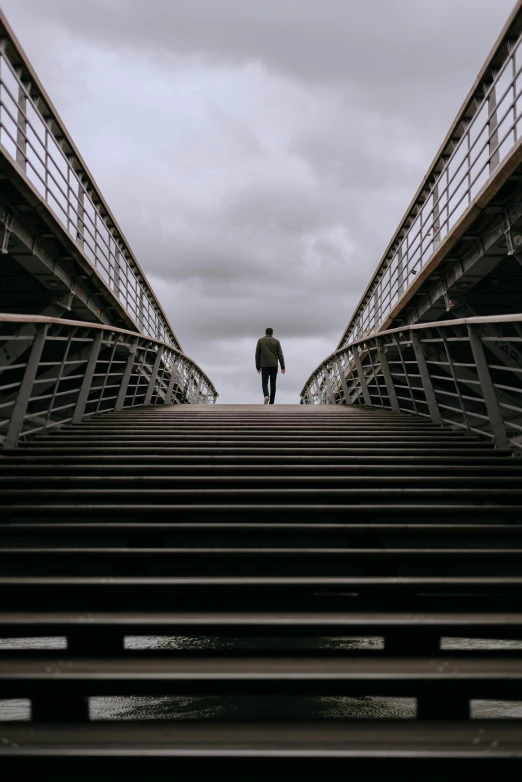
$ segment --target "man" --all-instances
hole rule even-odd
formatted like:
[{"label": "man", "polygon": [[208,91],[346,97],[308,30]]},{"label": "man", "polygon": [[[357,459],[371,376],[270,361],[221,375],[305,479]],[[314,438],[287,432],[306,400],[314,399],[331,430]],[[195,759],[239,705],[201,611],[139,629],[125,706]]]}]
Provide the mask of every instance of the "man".
[{"label": "man", "polygon": [[[267,328],[264,336],[258,340],[255,356],[255,360],[257,372],[262,375],[262,388],[264,396],[264,404],[274,404],[276,389],[276,382],[279,362],[283,376],[285,373],[285,367],[284,358],[280,343],[273,335],[273,328]],[[270,379],[270,394],[269,396],[268,383]]]}]

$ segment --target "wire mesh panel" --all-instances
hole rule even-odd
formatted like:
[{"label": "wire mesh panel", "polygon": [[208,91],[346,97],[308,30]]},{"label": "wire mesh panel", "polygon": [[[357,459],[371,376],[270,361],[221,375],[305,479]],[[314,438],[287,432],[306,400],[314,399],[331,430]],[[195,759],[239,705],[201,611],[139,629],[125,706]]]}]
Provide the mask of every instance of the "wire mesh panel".
[{"label": "wire mesh panel", "polygon": [[522,449],[522,314],[466,319],[419,325],[386,331],[360,340],[340,349],[330,356],[313,372],[300,394],[303,404],[357,404],[404,412],[428,418],[436,423],[469,430],[494,441],[497,446]]},{"label": "wire mesh panel", "polygon": [[0,435],[5,447],[14,447],[21,438],[26,438],[37,432],[104,412],[153,404],[214,404],[218,395],[210,380],[191,359],[169,345],[132,332],[87,323],[48,318],[2,315],[0,319]]}]

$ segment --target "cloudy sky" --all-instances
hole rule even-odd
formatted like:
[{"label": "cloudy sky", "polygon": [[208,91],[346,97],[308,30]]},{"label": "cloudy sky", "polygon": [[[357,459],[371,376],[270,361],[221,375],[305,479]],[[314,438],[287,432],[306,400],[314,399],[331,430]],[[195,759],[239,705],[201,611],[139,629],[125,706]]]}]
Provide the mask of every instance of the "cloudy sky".
[{"label": "cloudy sky", "polygon": [[514,0],[251,0],[0,0],[2,7],[112,209],[170,319],[184,349],[212,377],[223,403],[261,402],[260,384],[254,365],[255,342],[270,325],[282,341],[288,372],[279,382],[277,402],[297,402],[300,389],[315,366],[332,351],[398,223],[513,6]]}]

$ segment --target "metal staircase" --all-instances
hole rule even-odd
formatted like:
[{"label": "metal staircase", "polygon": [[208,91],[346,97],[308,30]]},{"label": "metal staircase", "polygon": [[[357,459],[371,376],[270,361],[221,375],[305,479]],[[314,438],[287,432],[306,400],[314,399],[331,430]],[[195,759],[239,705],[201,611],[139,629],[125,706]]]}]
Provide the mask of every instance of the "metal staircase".
[{"label": "metal staircase", "polygon": [[[477,648],[440,639],[522,639],[522,463],[507,450],[497,449],[475,436],[442,428],[418,418],[356,406],[159,406],[106,414],[38,436],[1,455],[0,637],[7,638],[66,638],[66,648],[0,650],[0,698],[31,700],[32,720],[1,724],[0,758],[4,769],[83,773],[194,773],[198,771],[299,774],[341,769],[353,775],[455,773],[474,768],[512,768],[522,761],[522,720],[477,719],[476,700],[522,700],[522,650]],[[90,718],[90,697],[174,696],[162,720],[98,721]],[[386,718],[350,719],[350,697],[369,704],[376,698],[412,698],[412,720]],[[175,696],[243,699],[237,719],[220,717],[219,699],[212,720],[202,713],[185,720]],[[132,648],[130,636],[183,638],[183,645]],[[337,720],[320,706],[332,697],[341,698]],[[372,644],[338,645],[329,638],[372,638]],[[289,699],[304,697],[299,717],[288,709]],[[272,709],[268,720],[259,703]]]}]

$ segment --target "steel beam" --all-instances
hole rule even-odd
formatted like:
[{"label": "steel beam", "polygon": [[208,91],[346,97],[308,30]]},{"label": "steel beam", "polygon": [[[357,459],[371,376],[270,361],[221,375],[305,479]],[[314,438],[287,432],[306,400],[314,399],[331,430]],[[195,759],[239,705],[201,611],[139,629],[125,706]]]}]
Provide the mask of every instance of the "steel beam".
[{"label": "steel beam", "polygon": [[364,373],[361,361],[357,347],[353,347],[352,351],[360,383],[365,405],[370,406],[372,405],[371,399],[368,387]]},{"label": "steel beam", "polygon": [[46,324],[38,327],[34,339],[33,344],[15,403],[3,447],[7,449],[16,447],[33,389],[35,380],[45,343],[48,327]]},{"label": "steel beam", "polygon": [[479,327],[474,325],[468,325],[468,330],[469,338],[485,404],[492,429],[495,443],[498,448],[507,448],[509,444],[501,411],[498,402],[495,390],[490,373],[479,331]]},{"label": "steel beam", "polygon": [[123,408],[128,387],[134,363],[138,342],[136,338],[129,347],[129,354],[123,375],[121,384],[115,405],[115,411],[121,411]]},{"label": "steel beam", "polygon": [[334,405],[336,404],[335,395],[332,386],[329,374],[329,367],[326,367],[324,373],[326,390],[331,404]]},{"label": "steel beam", "polygon": [[421,341],[416,331],[411,330],[410,335],[418,366],[422,384],[431,419],[434,424],[440,425],[442,421],[431,379],[429,373],[423,348]]},{"label": "steel beam", "polygon": [[336,358],[335,361],[338,369],[340,380],[344,395],[345,404],[349,405],[352,404],[350,394],[340,359]]},{"label": "steel beam", "polygon": [[499,140],[498,131],[497,105],[496,96],[496,91],[495,86],[493,86],[488,97],[488,104],[489,124],[488,122],[489,136],[488,148],[489,152],[489,171],[490,176],[498,166],[500,161],[500,157],[498,145]]},{"label": "steel beam", "polygon": [[97,330],[94,336],[90,354],[82,384],[75,409],[72,420],[73,423],[80,423],[83,419],[85,408],[91,389],[92,381],[98,359],[103,336],[103,330]]},{"label": "steel beam", "polygon": [[178,376],[178,363],[179,359],[175,359],[171,369],[171,374],[167,388],[165,399],[165,404],[171,404],[171,400],[174,386]]},{"label": "steel beam", "polygon": [[152,370],[147,390],[144,401],[144,405],[146,406],[150,404],[159,369],[160,365],[163,355],[163,348],[161,345],[158,350],[154,364]]},{"label": "steel beam", "polygon": [[396,413],[400,411],[398,400],[391,373],[386,356],[385,347],[381,339],[376,339],[377,346],[382,372],[384,377],[389,398],[392,411]]},{"label": "steel beam", "polygon": [[27,120],[26,116],[27,106],[27,100],[24,85],[20,81],[19,88],[17,126],[16,157],[16,161],[24,173],[26,172],[27,152],[26,148],[27,144],[26,140],[27,132]]}]

